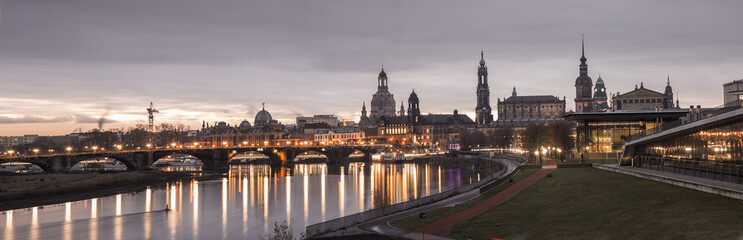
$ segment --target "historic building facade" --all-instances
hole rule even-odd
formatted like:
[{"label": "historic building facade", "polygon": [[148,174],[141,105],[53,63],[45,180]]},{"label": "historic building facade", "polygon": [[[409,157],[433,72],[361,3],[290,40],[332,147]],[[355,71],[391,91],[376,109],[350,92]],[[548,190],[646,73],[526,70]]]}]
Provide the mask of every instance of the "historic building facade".
[{"label": "historic building facade", "polygon": [[575,81],[576,93],[575,103],[576,105],[575,111],[580,113],[583,112],[593,112],[594,100],[592,96],[592,90],[593,86],[592,79],[588,75],[588,66],[586,62],[584,42],[582,38],[582,56],[580,59],[581,63],[579,66],[579,75]]},{"label": "historic building facade", "polygon": [[679,108],[673,104],[673,96],[672,89],[670,85],[670,78],[667,83],[665,94],[645,88],[642,82],[639,87],[635,86],[635,90],[622,94],[618,94],[613,97],[613,110],[647,110],[670,109]]},{"label": "historic building facade", "polygon": [[391,143],[408,144],[416,144],[424,146],[435,146],[446,147],[449,142],[460,140],[460,132],[475,126],[475,122],[465,114],[459,114],[457,110],[454,110],[453,114],[434,114],[422,115],[420,109],[420,101],[414,90],[408,100],[408,106],[407,115],[403,116],[385,116],[381,117],[379,123],[377,137]]},{"label": "historic building facade", "polygon": [[515,87],[514,88],[511,97],[507,98],[502,101],[498,98],[498,119],[495,125],[502,126],[524,127],[528,125],[537,123],[542,124],[558,120],[565,114],[566,101],[555,96],[549,95],[518,96]]},{"label": "historic building facade", "polygon": [[489,97],[490,93],[488,83],[488,76],[487,67],[485,64],[484,56],[484,52],[481,50],[481,59],[479,63],[478,72],[478,83],[476,91],[477,97],[477,105],[475,110],[476,114],[476,123],[479,125],[484,125],[493,122],[493,116],[491,112],[490,102]]},{"label": "historic building facade", "polygon": [[395,104],[396,102],[393,95],[389,92],[388,87],[388,78],[383,68],[379,74],[378,79],[378,90],[373,96],[371,103],[371,108],[370,121],[374,123],[379,121],[380,117],[385,116],[396,116]]}]

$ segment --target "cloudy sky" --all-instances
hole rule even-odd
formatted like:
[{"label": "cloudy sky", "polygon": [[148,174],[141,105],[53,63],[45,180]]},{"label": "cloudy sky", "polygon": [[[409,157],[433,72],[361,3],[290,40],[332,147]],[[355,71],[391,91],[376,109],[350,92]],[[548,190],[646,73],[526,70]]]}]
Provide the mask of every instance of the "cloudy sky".
[{"label": "cloudy sky", "polygon": [[579,1],[369,1],[129,0],[1,0],[0,5],[0,135],[43,134],[66,134],[80,128],[84,131],[97,127],[98,118],[105,114],[109,120],[103,128],[132,126],[147,121],[146,108],[151,100],[160,111],[155,122],[183,123],[197,129],[203,122],[226,121],[234,125],[244,119],[252,120],[263,102],[274,117],[285,123],[293,123],[296,115],[335,114],[345,119],[358,119],[362,102],[369,102],[376,89],[376,78],[382,63],[388,73],[390,89],[397,101],[406,100],[413,87],[421,100],[423,113],[474,112],[475,102],[476,70],[480,50],[484,50],[489,72],[492,107],[501,98],[509,96],[514,85],[520,95],[554,95],[568,98],[568,109],[574,109],[574,81],[578,74],[581,34],[585,34],[590,77],[596,79],[600,73],[610,92],[628,92],[641,81],[650,89],[663,91],[667,73],[683,107],[691,104],[711,107],[722,104],[722,83],[743,78],[743,13],[743,2],[738,1]]}]

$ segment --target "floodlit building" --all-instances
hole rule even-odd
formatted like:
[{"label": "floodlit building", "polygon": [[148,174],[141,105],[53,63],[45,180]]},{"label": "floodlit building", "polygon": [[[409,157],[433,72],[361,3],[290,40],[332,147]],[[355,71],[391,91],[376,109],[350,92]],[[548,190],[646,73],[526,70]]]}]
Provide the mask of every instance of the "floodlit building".
[{"label": "floodlit building", "polygon": [[561,120],[565,112],[565,99],[560,99],[556,96],[548,95],[518,96],[514,86],[512,96],[507,98],[502,101],[498,98],[498,119],[495,125],[500,126],[525,127],[531,124],[543,124],[552,122],[557,120]]}]

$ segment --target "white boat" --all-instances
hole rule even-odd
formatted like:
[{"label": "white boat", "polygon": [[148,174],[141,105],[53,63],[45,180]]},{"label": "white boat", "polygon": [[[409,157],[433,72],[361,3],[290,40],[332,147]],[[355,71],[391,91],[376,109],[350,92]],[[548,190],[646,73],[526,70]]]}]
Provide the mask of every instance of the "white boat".
[{"label": "white boat", "polygon": [[370,159],[374,162],[391,163],[397,163],[401,162],[405,159],[404,155],[395,153],[394,152],[392,153],[380,154],[376,154],[372,155],[372,159]]},{"label": "white boat", "polygon": [[173,157],[169,156],[161,159],[152,164],[154,165],[152,166],[156,167],[179,166],[177,167],[188,166],[188,167],[195,166],[202,166],[204,165],[202,161],[195,157],[188,155],[184,155],[182,156],[177,156]]},{"label": "white boat", "polygon": [[20,174],[35,173],[39,173],[44,171],[39,167],[35,165],[30,163],[20,162],[10,162],[12,163],[8,163],[0,164],[0,172],[5,173],[15,173]]},{"label": "white boat", "polygon": [[103,158],[105,159],[101,159],[85,160],[80,162],[72,167],[69,171],[126,171],[127,169],[126,165],[121,162],[117,160],[113,159]]},{"label": "white boat", "polygon": [[185,156],[187,157],[183,157],[177,158],[171,161],[167,161],[166,164],[170,166],[203,166],[203,162],[197,158],[196,158],[192,156]]}]

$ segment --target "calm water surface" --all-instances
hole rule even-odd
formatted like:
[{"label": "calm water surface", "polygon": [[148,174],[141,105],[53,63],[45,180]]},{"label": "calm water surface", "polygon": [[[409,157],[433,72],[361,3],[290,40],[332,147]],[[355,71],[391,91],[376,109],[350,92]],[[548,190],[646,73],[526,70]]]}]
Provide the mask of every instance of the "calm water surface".
[{"label": "calm water surface", "polygon": [[[275,222],[292,221],[295,235],[299,236],[306,226],[363,211],[431,195],[477,181],[480,176],[470,168],[449,168],[424,164],[386,164],[352,163],[344,166],[316,164],[297,165],[292,168],[272,168],[268,166],[232,166],[226,178],[212,181],[184,181],[149,187],[143,191],[53,205],[6,211],[0,215],[0,238],[5,239],[238,239],[258,239],[273,230]],[[167,206],[173,210],[162,211]]]}]

